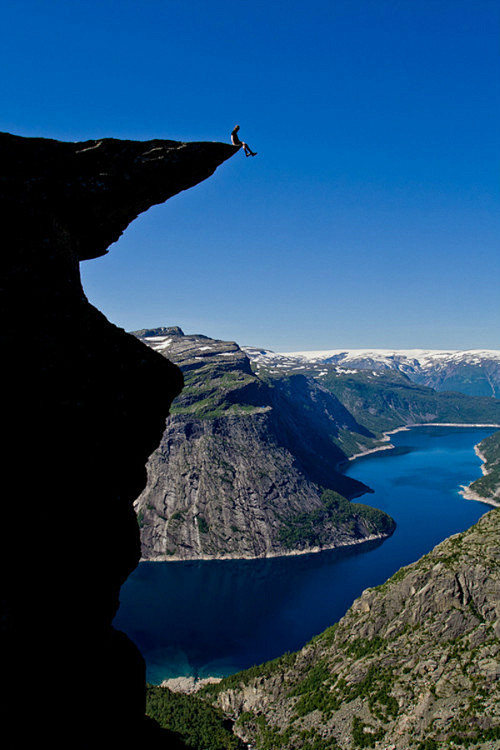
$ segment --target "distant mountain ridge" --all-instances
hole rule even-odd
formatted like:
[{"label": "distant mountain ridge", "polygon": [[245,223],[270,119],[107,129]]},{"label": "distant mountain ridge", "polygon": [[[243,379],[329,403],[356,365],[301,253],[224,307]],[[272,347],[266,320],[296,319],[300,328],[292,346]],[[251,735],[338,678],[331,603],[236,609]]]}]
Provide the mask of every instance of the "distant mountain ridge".
[{"label": "distant mountain ridge", "polygon": [[438,391],[458,391],[468,395],[500,397],[500,350],[479,349],[475,350],[385,349],[340,349],[309,351],[279,352],[247,346],[243,348],[257,368],[279,371],[313,370],[317,375],[324,371],[346,371],[370,370],[377,372],[396,370],[406,375],[415,383],[431,387]]}]

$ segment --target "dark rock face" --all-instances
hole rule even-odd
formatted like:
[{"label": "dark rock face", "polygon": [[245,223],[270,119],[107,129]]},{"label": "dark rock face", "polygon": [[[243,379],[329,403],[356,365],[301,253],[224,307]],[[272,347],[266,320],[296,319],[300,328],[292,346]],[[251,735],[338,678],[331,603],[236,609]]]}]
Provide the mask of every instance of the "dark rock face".
[{"label": "dark rock face", "polygon": [[[111,627],[121,585],[140,560],[139,534],[132,504],[146,483],[145,462],[161,439],[170,403],[182,387],[182,375],[176,366],[109,322],[86,299],[80,284],[78,261],[103,255],[137,214],[206,178],[238,149],[221,143],[132,142],[107,139],[76,144],[0,134],[2,235],[4,242],[2,259],[4,440],[2,551],[2,660],[9,700],[4,714],[12,720],[14,738],[11,747],[27,748],[33,741],[48,738],[52,747],[140,746],[149,725],[144,718],[144,669],[142,659],[130,641]],[[157,409],[146,408],[146,400],[154,393]],[[36,685],[28,702],[22,696]]]}]

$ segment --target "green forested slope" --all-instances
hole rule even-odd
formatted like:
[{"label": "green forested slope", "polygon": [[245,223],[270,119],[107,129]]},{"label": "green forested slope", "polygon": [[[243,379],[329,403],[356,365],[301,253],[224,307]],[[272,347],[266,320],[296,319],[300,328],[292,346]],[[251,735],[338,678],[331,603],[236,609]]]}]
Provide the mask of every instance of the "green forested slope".
[{"label": "green forested slope", "polygon": [[471,492],[481,498],[498,503],[500,506],[500,431],[488,437],[479,444],[478,449],[480,453],[485,459],[485,463],[483,469],[485,474],[470,485],[465,494]]},{"label": "green forested slope", "polygon": [[232,723],[225,718],[220,710],[199,699],[194,695],[188,695],[172,692],[166,688],[152,686],[148,686],[146,700],[146,713],[163,728],[171,731],[184,743],[186,748],[191,748],[195,750],[244,750],[245,746],[242,741],[232,733]]},{"label": "green forested slope", "polygon": [[379,433],[393,429],[405,424],[432,423],[463,423],[500,424],[500,400],[489,397],[471,396],[456,392],[437,392],[430,388],[413,383],[402,373],[391,371],[374,374],[365,370],[349,375],[328,374],[321,380],[322,384],[337,397],[359,423],[374,433]]}]

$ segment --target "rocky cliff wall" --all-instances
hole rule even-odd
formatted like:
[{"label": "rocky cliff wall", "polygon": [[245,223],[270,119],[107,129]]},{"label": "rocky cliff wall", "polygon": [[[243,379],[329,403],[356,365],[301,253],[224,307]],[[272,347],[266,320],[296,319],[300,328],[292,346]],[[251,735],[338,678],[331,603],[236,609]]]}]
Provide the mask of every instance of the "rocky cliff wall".
[{"label": "rocky cliff wall", "polygon": [[[142,555],[149,560],[264,557],[311,551],[356,543],[391,533],[395,525],[384,513],[345,500],[370,491],[368,487],[335,471],[336,464],[347,457],[335,441],[348,430],[362,429],[334,396],[310,379],[297,374],[264,382],[252,372],[248,358],[236,343],[211,339],[200,335],[184,335],[180,329],[173,327],[134,332],[151,347],[178,364],[185,376],[185,388],[173,406],[161,443],[148,462],[148,482],[136,505],[141,525]],[[334,490],[335,502],[325,502],[324,489]],[[352,439],[369,440],[368,436],[351,432]]]},{"label": "rocky cliff wall", "polygon": [[202,691],[235,720],[238,735],[259,746],[297,750],[314,747],[347,750],[358,747],[373,747],[382,750],[419,750],[464,747],[487,750],[500,747],[500,555],[499,550],[500,510],[496,509],[484,515],[475,526],[444,541],[417,562],[402,569],[381,586],[366,590],[338,623],[316,637],[300,651],[230,677]]},{"label": "rocky cliff wall", "polygon": [[[145,485],[145,461],[161,439],[170,403],[183,386],[179,368],[109,322],[88,303],[80,283],[79,261],[103,255],[137,214],[210,176],[218,166],[238,149],[221,143],[134,142],[111,139],[73,143],[0,134],[2,257],[3,444],[2,599],[2,664],[6,693],[4,733],[12,732],[12,747],[25,748],[46,739],[52,747],[142,746],[150,724],[144,718],[144,664],[132,643],[111,628],[122,583],[138,563],[140,552],[139,534],[132,504]],[[144,408],[145,399],[154,392],[157,409]]]}]

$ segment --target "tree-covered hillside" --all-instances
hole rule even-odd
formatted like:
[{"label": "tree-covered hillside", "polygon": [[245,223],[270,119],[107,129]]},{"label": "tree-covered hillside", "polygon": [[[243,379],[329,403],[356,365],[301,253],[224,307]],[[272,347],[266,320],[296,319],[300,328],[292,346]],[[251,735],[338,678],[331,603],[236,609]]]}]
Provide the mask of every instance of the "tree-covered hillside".
[{"label": "tree-covered hillside", "polygon": [[375,433],[391,430],[405,424],[432,423],[463,423],[500,424],[500,400],[490,397],[470,396],[457,392],[437,392],[430,388],[412,383],[404,374],[394,371],[389,371],[378,373],[360,371],[352,374],[328,374],[321,379],[322,384],[338,398],[360,424]]},{"label": "tree-covered hillside", "polygon": [[466,493],[470,493],[486,500],[495,502],[500,505],[500,431],[488,437],[479,444],[478,449],[481,456],[486,460],[483,469],[484,475],[475,481],[467,488]]}]

